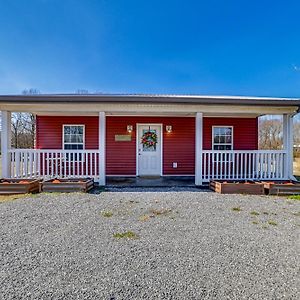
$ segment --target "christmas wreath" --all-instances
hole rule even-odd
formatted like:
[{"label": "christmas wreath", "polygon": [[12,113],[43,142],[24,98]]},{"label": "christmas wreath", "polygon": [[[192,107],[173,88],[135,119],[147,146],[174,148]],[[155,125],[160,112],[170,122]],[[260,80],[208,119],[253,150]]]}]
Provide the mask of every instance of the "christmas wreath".
[{"label": "christmas wreath", "polygon": [[141,143],[148,148],[151,147],[155,147],[157,143],[157,135],[156,133],[151,131],[148,131],[144,133],[141,139]]}]

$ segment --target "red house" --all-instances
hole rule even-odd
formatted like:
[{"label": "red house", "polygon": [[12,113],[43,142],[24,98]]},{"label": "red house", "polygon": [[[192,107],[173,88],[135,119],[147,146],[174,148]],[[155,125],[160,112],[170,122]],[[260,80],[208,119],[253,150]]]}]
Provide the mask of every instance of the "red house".
[{"label": "red house", "polygon": [[[299,111],[300,99],[217,96],[149,95],[28,95],[24,96],[2,95],[0,99],[0,108],[2,112],[2,176],[15,178],[30,177],[44,178],[59,177],[91,176],[103,186],[107,176],[195,176],[195,184],[199,185],[212,179],[292,179],[292,163],[293,133],[292,118]],[[11,149],[10,133],[11,111],[31,112],[36,115],[36,149]],[[284,148],[279,151],[258,151],[258,117],[267,114],[283,115],[284,136]]]}]

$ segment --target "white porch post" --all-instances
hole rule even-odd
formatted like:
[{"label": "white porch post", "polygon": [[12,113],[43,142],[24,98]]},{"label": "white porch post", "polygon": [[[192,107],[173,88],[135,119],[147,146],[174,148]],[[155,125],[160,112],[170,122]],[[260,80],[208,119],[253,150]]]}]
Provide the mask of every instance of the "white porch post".
[{"label": "white porch post", "polygon": [[1,142],[1,146],[2,166],[2,177],[7,178],[9,178],[11,174],[10,173],[10,157],[8,152],[11,147],[11,112],[7,111],[2,111],[2,121]]},{"label": "white porch post", "polygon": [[99,112],[99,184],[100,186],[104,186],[106,182],[106,117],[105,112]]},{"label": "white porch post", "polygon": [[284,163],[284,176],[289,179],[293,179],[293,116],[288,114],[283,114],[283,148],[286,152]]},{"label": "white porch post", "polygon": [[195,141],[195,185],[202,185],[202,160],[203,140],[203,113],[198,112],[197,111],[196,116],[195,127],[196,125],[195,134],[196,134]]}]

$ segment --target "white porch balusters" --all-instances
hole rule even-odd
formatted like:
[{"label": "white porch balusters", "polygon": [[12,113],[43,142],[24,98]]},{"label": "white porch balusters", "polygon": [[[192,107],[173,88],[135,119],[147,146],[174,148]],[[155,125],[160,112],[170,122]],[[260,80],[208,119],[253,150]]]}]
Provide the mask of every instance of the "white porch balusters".
[{"label": "white porch balusters", "polygon": [[2,122],[1,141],[1,145],[2,165],[2,177],[7,178],[11,177],[10,176],[10,155],[9,151],[11,147],[11,112],[7,111],[2,111]]},{"label": "white porch balusters", "polygon": [[283,148],[286,152],[286,154],[284,164],[284,169],[285,177],[288,179],[294,179],[293,176],[293,116],[288,114],[283,114]]},{"label": "white porch balusters", "polygon": [[105,112],[99,112],[99,184],[100,186],[104,186],[106,182],[106,117]]},{"label": "white porch balusters", "polygon": [[197,112],[196,115],[196,119],[195,123],[196,129],[195,151],[195,185],[202,185],[203,180],[202,175],[202,170],[203,160],[202,156],[203,144],[203,113]]}]

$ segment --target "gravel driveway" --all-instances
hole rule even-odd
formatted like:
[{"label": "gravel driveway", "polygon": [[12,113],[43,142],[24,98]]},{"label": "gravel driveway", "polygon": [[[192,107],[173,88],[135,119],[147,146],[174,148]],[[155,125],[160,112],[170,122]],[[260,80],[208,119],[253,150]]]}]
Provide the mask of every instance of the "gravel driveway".
[{"label": "gravel driveway", "polygon": [[100,194],[46,194],[0,203],[0,236],[1,242],[0,299],[162,299],[300,299],[300,236],[300,201],[294,201],[283,198],[261,196],[221,195],[208,192],[135,192],[104,192]]}]

